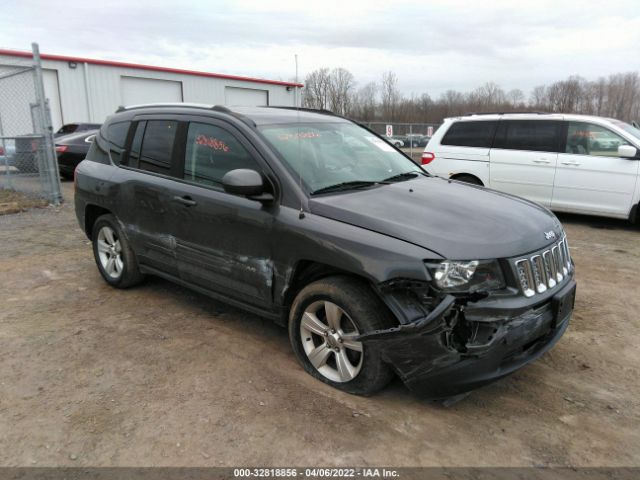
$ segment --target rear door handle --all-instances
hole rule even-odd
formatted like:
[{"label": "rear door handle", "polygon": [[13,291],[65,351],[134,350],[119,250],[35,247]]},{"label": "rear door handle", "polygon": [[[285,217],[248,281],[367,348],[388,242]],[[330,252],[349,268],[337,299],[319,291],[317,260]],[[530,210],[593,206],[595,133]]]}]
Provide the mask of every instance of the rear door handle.
[{"label": "rear door handle", "polygon": [[562,165],[568,165],[577,166],[581,164],[580,162],[574,161],[568,161],[564,162],[561,162]]},{"label": "rear door handle", "polygon": [[551,162],[550,160],[544,159],[537,159],[532,161],[535,163],[550,164]]},{"label": "rear door handle", "polygon": [[190,196],[173,196],[173,201],[180,203],[188,207],[197,205],[197,202],[193,200]]}]

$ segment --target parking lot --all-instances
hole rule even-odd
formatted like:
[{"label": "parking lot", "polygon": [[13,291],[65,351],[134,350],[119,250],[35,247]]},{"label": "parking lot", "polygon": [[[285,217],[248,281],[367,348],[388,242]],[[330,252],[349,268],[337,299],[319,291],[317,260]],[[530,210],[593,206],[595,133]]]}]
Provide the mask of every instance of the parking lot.
[{"label": "parking lot", "polygon": [[543,358],[506,379],[475,392],[448,408],[413,397],[398,381],[374,397],[362,398],[342,393],[309,377],[298,365],[289,346],[286,329],[156,278],[126,292],[108,287],[95,269],[90,244],[75,223],[72,183],[63,184],[66,204],[0,217],[0,461],[1,465],[181,466],[248,465],[529,466],[533,465],[612,466],[637,465],[640,461],[640,349],[640,282],[640,229],[621,221],[562,215],[577,269],[578,293],[572,325],[556,347]]}]

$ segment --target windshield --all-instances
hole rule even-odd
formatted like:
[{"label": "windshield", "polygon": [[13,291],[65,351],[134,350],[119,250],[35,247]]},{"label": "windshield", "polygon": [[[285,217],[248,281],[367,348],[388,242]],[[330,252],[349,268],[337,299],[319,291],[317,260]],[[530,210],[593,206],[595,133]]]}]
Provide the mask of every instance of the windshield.
[{"label": "windshield", "polygon": [[262,133],[275,148],[295,173],[300,176],[303,182],[312,193],[339,184],[375,183],[384,181],[401,174],[409,172],[422,173],[422,169],[409,159],[394,149],[391,145],[360,126],[350,123],[326,123],[306,124],[269,125],[260,127]]},{"label": "windshield", "polygon": [[638,140],[640,141],[640,130],[637,128],[627,123],[617,120],[612,120],[612,123],[618,127],[622,129],[633,136]]}]

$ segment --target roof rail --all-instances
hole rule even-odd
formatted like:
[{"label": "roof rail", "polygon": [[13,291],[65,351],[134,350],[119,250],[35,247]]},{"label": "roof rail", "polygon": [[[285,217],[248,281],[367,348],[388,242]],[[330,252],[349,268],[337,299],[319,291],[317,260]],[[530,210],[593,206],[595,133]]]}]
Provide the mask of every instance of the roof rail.
[{"label": "roof rail", "polygon": [[192,108],[209,109],[207,110],[215,109],[216,106],[212,105],[200,104],[195,103],[173,102],[169,102],[165,103],[158,103],[142,104],[126,106],[119,106],[116,111],[116,113],[132,110],[146,108],[157,108],[180,107]]},{"label": "roof rail", "polygon": [[228,107],[220,105],[214,105],[212,108],[212,110],[230,114],[234,113]]},{"label": "roof rail", "polygon": [[496,115],[517,114],[532,114],[543,115],[550,114],[553,112],[531,111],[497,111],[495,112],[472,112],[466,113],[460,116],[469,116],[492,115]]},{"label": "roof rail", "polygon": [[269,106],[268,108],[284,109],[300,111],[314,113],[329,115],[333,116],[342,117],[341,115],[335,113],[329,110],[323,109],[317,109],[304,107],[282,106]]},{"label": "roof rail", "polygon": [[206,110],[210,110],[231,115],[237,118],[250,126],[255,127],[255,122],[248,118],[238,113],[231,110],[225,106],[219,105],[212,105],[178,102],[172,103],[160,103],[146,104],[127,106],[119,106],[116,111],[116,113],[138,109],[155,108],[169,108],[173,107],[184,108],[193,108]]},{"label": "roof rail", "polygon": [[210,109],[212,110],[230,115],[238,119],[251,127],[256,128],[256,123],[252,120],[246,116],[232,110],[225,106],[219,105],[215,105]]}]

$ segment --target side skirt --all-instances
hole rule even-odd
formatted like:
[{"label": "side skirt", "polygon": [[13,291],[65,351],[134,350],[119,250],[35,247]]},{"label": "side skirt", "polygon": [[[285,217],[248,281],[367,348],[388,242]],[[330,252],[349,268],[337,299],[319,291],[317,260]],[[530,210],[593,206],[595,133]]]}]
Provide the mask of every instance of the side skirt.
[{"label": "side skirt", "polygon": [[140,269],[141,273],[154,275],[207,296],[211,298],[238,308],[272,320],[278,324],[282,324],[282,312],[278,311],[276,312],[259,308],[211,291],[197,285],[194,285],[174,276],[148,266],[140,265]]}]

